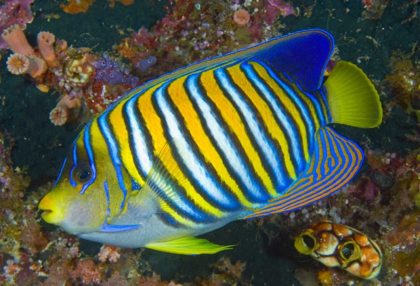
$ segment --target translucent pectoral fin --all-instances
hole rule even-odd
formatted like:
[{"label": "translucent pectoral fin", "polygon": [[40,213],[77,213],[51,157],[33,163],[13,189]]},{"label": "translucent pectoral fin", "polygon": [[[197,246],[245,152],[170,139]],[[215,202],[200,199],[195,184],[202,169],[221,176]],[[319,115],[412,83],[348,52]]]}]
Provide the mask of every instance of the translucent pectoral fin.
[{"label": "translucent pectoral fin", "polygon": [[[165,144],[158,156],[155,159],[146,179],[145,183],[139,191],[133,192],[128,202],[139,208],[145,213],[151,214],[156,213],[165,213],[175,217],[178,221],[182,221],[182,217],[179,216],[170,205],[173,204],[177,205],[181,199],[177,192],[176,185],[182,184],[183,180],[187,180],[187,178],[179,179],[183,177],[181,171],[172,155],[172,151],[169,144]],[[184,152],[176,142],[174,144],[179,152]]]},{"label": "translucent pectoral fin", "polygon": [[144,247],[159,251],[177,254],[189,255],[210,254],[214,254],[221,251],[226,250],[232,249],[234,245],[229,245],[225,246],[214,244],[207,240],[194,237],[186,237],[182,238],[169,241],[159,242],[151,242]]}]

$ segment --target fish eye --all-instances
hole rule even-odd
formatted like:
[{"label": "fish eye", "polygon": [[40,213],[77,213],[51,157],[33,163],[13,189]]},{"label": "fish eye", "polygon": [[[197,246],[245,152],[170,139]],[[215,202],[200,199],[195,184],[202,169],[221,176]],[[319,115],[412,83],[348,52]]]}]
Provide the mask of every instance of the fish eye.
[{"label": "fish eye", "polygon": [[73,180],[77,183],[80,184],[84,184],[88,182],[92,177],[92,170],[89,164],[85,163],[79,163],[81,164],[77,164],[73,170],[72,175]]},{"label": "fish eye", "polygon": [[340,254],[343,259],[347,262],[350,262],[359,259],[360,255],[360,247],[353,241],[349,241],[345,243],[344,243],[340,250]]}]

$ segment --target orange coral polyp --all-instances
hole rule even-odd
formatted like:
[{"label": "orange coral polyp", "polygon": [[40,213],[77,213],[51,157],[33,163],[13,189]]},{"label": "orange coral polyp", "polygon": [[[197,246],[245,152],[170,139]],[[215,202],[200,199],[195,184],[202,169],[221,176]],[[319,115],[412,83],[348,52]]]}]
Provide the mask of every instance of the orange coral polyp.
[{"label": "orange coral polyp", "polygon": [[52,123],[56,126],[60,126],[64,125],[67,121],[69,114],[69,110],[61,107],[55,107],[50,113],[49,117]]},{"label": "orange coral polyp", "polygon": [[31,77],[36,78],[41,76],[46,72],[48,68],[46,62],[42,59],[38,57],[31,55],[30,55],[26,57],[29,59],[30,63],[28,73]]},{"label": "orange coral polyp", "polygon": [[80,98],[72,98],[67,94],[61,97],[61,98],[54,109],[50,112],[50,116],[49,117],[52,123],[56,126],[61,126],[65,124],[70,116],[70,109],[81,106],[81,102]]},{"label": "orange coral polyp", "polygon": [[65,12],[71,14],[85,13],[93,3],[95,1],[93,0],[71,0],[69,4],[67,5],[61,4],[60,6],[63,10]]},{"label": "orange coral polyp", "polygon": [[80,98],[69,98],[71,97],[67,94],[63,96],[62,97],[58,103],[57,102],[57,106],[70,109],[77,107],[78,107],[81,105],[81,101]]},{"label": "orange coral polyp", "polygon": [[17,53],[10,55],[7,61],[7,68],[11,73],[16,75],[29,74],[31,77],[36,78],[42,75],[46,72],[47,68],[46,62],[44,60],[32,55],[27,56],[20,53]]},{"label": "orange coral polyp", "polygon": [[21,29],[19,25],[15,24],[7,28],[3,31],[1,35],[4,40],[12,51],[15,53],[19,53],[27,56],[30,55],[34,55],[34,52],[32,48],[29,44],[25,35]]},{"label": "orange coral polyp", "polygon": [[6,61],[8,71],[15,75],[19,75],[27,73],[30,63],[28,58],[24,55],[19,53],[15,53],[8,57],[7,62]]},{"label": "orange coral polyp", "polygon": [[49,67],[56,67],[60,64],[59,63],[56,56],[54,46],[55,41],[55,37],[52,33],[46,32],[39,32],[37,38],[38,46],[43,57],[47,63]]},{"label": "orange coral polyp", "polygon": [[234,14],[234,20],[239,27],[241,27],[245,26],[249,23],[250,19],[250,16],[247,10],[242,9],[237,11]]}]

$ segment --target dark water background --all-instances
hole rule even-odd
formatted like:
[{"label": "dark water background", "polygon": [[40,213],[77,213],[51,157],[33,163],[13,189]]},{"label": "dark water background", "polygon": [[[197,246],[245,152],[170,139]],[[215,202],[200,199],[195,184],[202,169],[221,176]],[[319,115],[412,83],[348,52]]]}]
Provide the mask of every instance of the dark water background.
[{"label": "dark water background", "polygon": [[[318,2],[310,19],[291,16],[280,20],[287,25],[282,34],[309,28],[320,28],[328,30],[335,38],[342,59],[356,63],[357,57],[366,56],[371,58],[358,64],[371,79],[383,81],[386,75],[390,73],[389,61],[392,51],[400,50],[406,53],[411,52],[412,45],[420,40],[420,19],[415,17],[411,22],[401,23],[411,15],[414,9],[420,10],[419,4],[400,9],[401,5],[411,1],[391,1],[380,20],[362,20],[363,5],[358,1],[327,0]],[[56,178],[68,148],[82,128],[74,124],[56,127],[50,123],[49,112],[55,107],[58,94],[42,93],[23,76],[14,76],[7,72],[5,62],[8,55],[3,53],[3,58],[0,62],[0,96],[5,98],[6,106],[0,106],[0,130],[8,130],[18,141],[12,157],[16,166],[28,166],[32,182],[29,190],[34,191],[41,185]],[[233,250],[215,255],[194,257],[168,254],[147,250],[141,256],[149,261],[154,271],[162,275],[162,279],[169,280],[177,278],[177,282],[193,281],[196,276],[209,276],[209,265],[215,263],[222,255],[227,255],[234,261],[239,260],[247,262],[244,277],[254,277],[252,285],[300,285],[290,272],[296,267],[296,253],[289,238],[280,234],[276,242],[269,245],[267,237],[263,236],[257,240],[255,226],[246,226],[246,222],[234,222],[225,227],[203,236],[213,242],[223,244],[239,244]],[[94,51],[110,51],[115,44],[119,44],[122,38],[130,35],[120,35],[116,27],[139,29],[143,26],[149,28],[167,13],[163,8],[164,2],[135,0],[134,4],[126,7],[117,2],[113,10],[107,1],[97,0],[86,14],[70,15],[64,13],[59,6],[62,1],[37,0],[32,9],[35,13],[35,18],[25,31],[31,45],[36,46],[36,34],[40,31],[48,31],[76,47],[96,47]],[[372,149],[378,148],[388,151],[415,149],[417,144],[405,142],[403,135],[416,128],[417,121],[410,117],[397,107],[380,127],[372,130],[365,130],[338,126],[334,128],[340,133],[360,144],[368,139],[372,142]],[[97,255],[101,244],[81,241],[81,248],[86,254]],[[55,12],[61,16],[58,20],[53,19],[49,20],[44,16]],[[389,94],[381,95],[383,102],[388,102],[392,99]],[[378,41],[380,46],[376,47],[366,36],[370,36]],[[298,4],[313,5],[312,1],[293,1]],[[45,226],[46,230],[53,226]],[[347,41],[354,38],[355,42]],[[346,13],[346,7],[351,11]]]}]

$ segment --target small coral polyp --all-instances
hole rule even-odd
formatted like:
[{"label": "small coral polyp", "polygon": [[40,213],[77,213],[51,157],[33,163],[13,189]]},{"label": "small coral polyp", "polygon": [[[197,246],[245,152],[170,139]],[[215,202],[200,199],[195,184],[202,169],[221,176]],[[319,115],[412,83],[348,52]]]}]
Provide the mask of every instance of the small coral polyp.
[{"label": "small coral polyp", "polygon": [[77,86],[80,86],[85,84],[89,82],[90,78],[90,77],[94,71],[93,67],[90,64],[88,60],[88,56],[86,55],[81,55],[83,56],[79,59],[71,59],[67,65],[65,67],[65,78],[70,82]]},{"label": "small coral polyp", "polygon": [[39,47],[34,49],[28,43],[24,34],[18,25],[14,25],[4,30],[2,37],[14,53],[9,58],[7,62],[9,71],[17,75],[28,74],[40,91],[47,92],[52,88],[60,92],[62,99],[50,113],[50,118],[53,124],[57,126],[63,125],[70,119],[75,119],[70,109],[81,106],[81,99],[93,114],[103,111],[123,94],[139,84],[138,76],[133,75],[131,66],[126,64],[108,54],[100,55],[95,54],[88,48],[77,48],[69,47],[66,41],[60,40],[56,41],[55,36],[48,32],[40,32],[37,37]]}]

